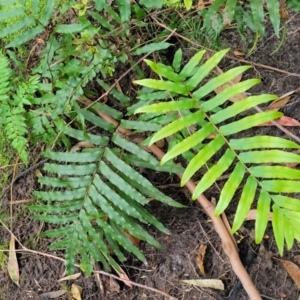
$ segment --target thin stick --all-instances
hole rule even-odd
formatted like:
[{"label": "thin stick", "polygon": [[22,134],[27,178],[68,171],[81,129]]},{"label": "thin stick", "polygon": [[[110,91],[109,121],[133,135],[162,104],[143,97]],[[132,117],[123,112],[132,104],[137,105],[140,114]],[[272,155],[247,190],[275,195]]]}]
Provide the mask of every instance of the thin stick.
[{"label": "thin stick", "polygon": [[[0,167],[0,170],[8,167],[13,167],[17,164],[7,164],[7,165]],[[22,165],[25,163],[19,163],[16,165]]]},{"label": "thin stick", "polygon": [[[231,234],[228,231],[221,218],[215,216],[215,208],[213,204],[202,194],[197,198],[198,202],[203,208],[207,214],[211,219],[215,229],[219,236],[222,242],[223,249],[225,253],[228,257],[232,266],[232,268],[235,273],[240,280],[244,288],[251,300],[260,300],[262,299],[256,288],[253,283],[249,275],[245,269],[241,261],[235,245],[232,240]],[[133,132],[127,129],[118,126],[118,122],[110,116],[100,111],[95,110],[98,115],[102,117],[107,121],[116,126],[117,126],[117,132],[122,134],[129,135],[133,134]],[[150,145],[152,146],[147,147],[149,151],[153,153],[160,161],[165,154],[162,150],[155,145]],[[192,194],[196,188],[196,184],[190,179],[185,185]],[[92,102],[87,99],[80,99],[79,102],[83,103],[88,106]],[[134,141],[139,144],[145,140],[142,138],[138,138]],[[181,179],[183,174],[176,174]]]},{"label": "thin stick", "polygon": [[[121,281],[131,283],[131,284],[160,294],[166,297],[171,300],[177,300],[177,299],[170,295],[160,290],[140,284],[134,282],[128,279],[118,277],[118,276],[108,273],[104,271],[93,270],[93,273],[101,274],[110,277],[114,278]],[[60,257],[54,255],[41,252],[26,248],[20,241],[0,218],[0,222],[5,229],[11,234],[19,244],[22,249],[18,250],[14,250],[17,252],[27,252],[46,257],[55,259],[62,262],[66,263],[66,260]],[[8,252],[11,250],[0,250],[0,252]],[[80,267],[77,263],[73,265],[79,268],[81,268]]]},{"label": "thin stick", "polygon": [[12,180],[12,184],[10,186],[10,228],[12,231],[12,226],[13,222],[12,214],[13,208],[12,210],[13,204],[12,206],[13,196],[13,183],[15,180],[16,171],[17,167],[20,157],[18,154],[13,170]]},{"label": "thin stick", "polygon": [[12,206],[13,205],[17,205],[31,202],[33,200],[29,199],[24,199],[26,200],[19,200],[11,201]]}]

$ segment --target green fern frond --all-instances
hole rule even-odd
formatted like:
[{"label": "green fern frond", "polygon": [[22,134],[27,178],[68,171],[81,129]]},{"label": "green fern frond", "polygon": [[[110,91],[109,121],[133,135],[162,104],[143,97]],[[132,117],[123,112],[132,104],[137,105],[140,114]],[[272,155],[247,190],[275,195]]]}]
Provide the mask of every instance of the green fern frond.
[{"label": "green fern frond", "polygon": [[[53,243],[51,248],[66,250],[67,270],[71,273],[74,267],[75,258],[79,255],[81,269],[90,275],[94,261],[100,261],[107,270],[111,266],[119,271],[119,266],[112,257],[113,253],[117,256],[120,261],[124,261],[125,257],[120,248],[132,253],[141,260],[146,260],[140,251],[126,235],[127,233],[154,246],[159,247],[159,243],[136,222],[152,225],[167,234],[168,230],[143,207],[148,203],[147,197],[153,197],[157,200],[178,207],[183,207],[159,191],[145,178],[141,175],[130,165],[130,161],[125,161],[114,154],[119,149],[106,147],[108,140],[106,142],[101,144],[102,148],[89,149],[82,152],[46,152],[44,155],[55,162],[45,164],[45,170],[53,177],[45,176],[40,178],[40,182],[57,190],[34,192],[42,203],[31,206],[31,210],[38,213],[34,218],[62,226],[53,230],[47,231],[44,235],[51,237],[57,237],[61,239]],[[155,166],[159,166],[159,162],[147,152],[116,134],[114,134],[111,140],[115,145],[137,156],[140,161]],[[95,115],[91,114],[89,120],[98,125],[100,119]],[[97,144],[96,136],[89,135],[88,140]],[[68,129],[65,134],[73,136],[74,129]],[[70,238],[75,243],[70,245]],[[76,249],[71,248],[76,244]]]},{"label": "green fern frond", "polygon": [[[232,227],[233,232],[237,231],[245,219],[257,195],[258,196],[256,225],[255,230],[257,244],[261,241],[267,225],[270,209],[273,211],[273,227],[277,244],[282,255],[285,240],[289,249],[292,245],[294,239],[299,239],[300,234],[299,228],[294,221],[300,217],[300,200],[283,194],[300,193],[300,171],[281,165],[285,163],[300,162],[300,155],[286,151],[289,149],[299,149],[300,145],[282,138],[269,136],[258,136],[237,139],[232,135],[252,128],[263,123],[282,117],[282,113],[274,111],[254,113],[238,118],[240,114],[256,106],[278,98],[274,95],[249,96],[224,108],[220,107],[232,97],[242,93],[254,86],[259,81],[252,79],[243,81],[228,87],[208,100],[203,100],[217,88],[246,71],[248,67],[239,67],[231,69],[201,85],[201,82],[219,62],[227,51],[220,51],[202,64],[198,64],[204,53],[200,50],[183,68],[181,72],[175,70],[171,67],[147,61],[152,70],[169,80],[161,80],[147,79],[134,81],[137,84],[159,90],[165,90],[173,94],[172,100],[159,102],[139,107],[135,113],[154,114],[177,113],[178,119],[166,125],[151,137],[150,144],[169,136],[173,142],[173,147],[166,153],[161,162],[163,164],[172,159],[185,154],[189,151],[192,156],[188,160],[188,164],[182,176],[181,184],[183,185],[201,169],[204,173],[191,198],[195,199],[206,190],[225,172],[231,173],[222,190],[216,210],[216,215],[220,215],[227,207],[241,186],[242,191]],[[214,155],[220,156],[219,160],[210,167],[208,165]],[[182,132],[191,126],[195,126],[194,130],[187,135]],[[175,137],[179,133],[186,137],[178,141]],[[211,134],[215,136],[212,140],[206,140]],[[178,83],[178,75],[182,80]],[[201,146],[200,151],[196,148]]]},{"label": "green fern frond", "polygon": [[298,12],[300,12],[300,5],[299,1],[295,0],[287,0],[287,3],[288,7],[292,8],[293,9]]},{"label": "green fern frond", "polygon": [[[281,20],[279,6],[280,8],[280,0],[266,0],[266,7],[263,6],[263,2],[260,0],[252,0],[248,3],[240,3],[235,0],[217,0],[212,3],[210,7],[201,12],[204,18],[204,28],[215,36],[218,36],[223,27],[233,22],[237,22],[238,28],[240,32],[244,31],[245,26],[256,32],[261,36],[264,32],[265,28],[264,23],[265,13],[266,8],[274,30],[276,35],[279,37],[280,24]],[[221,9],[225,6],[225,10]]]},{"label": "green fern frond", "polygon": [[30,40],[34,38],[40,33],[44,31],[46,25],[47,25],[56,5],[56,1],[34,0],[28,0],[23,2],[17,1],[13,4],[9,2],[0,6],[0,26],[1,30],[0,37],[7,43],[6,48],[15,47],[21,45]]},{"label": "green fern frond", "polygon": [[24,116],[26,111],[24,107],[26,105],[30,105],[32,96],[38,88],[39,82],[39,78],[36,76],[30,78],[28,82],[23,82],[17,87],[14,93],[13,88],[9,81],[11,80],[12,72],[10,68],[8,59],[0,52],[1,81],[0,82],[0,111],[2,120],[1,120],[8,138],[11,142],[12,147],[16,149],[22,161],[26,163],[28,162],[27,143],[28,133],[26,121]]}]

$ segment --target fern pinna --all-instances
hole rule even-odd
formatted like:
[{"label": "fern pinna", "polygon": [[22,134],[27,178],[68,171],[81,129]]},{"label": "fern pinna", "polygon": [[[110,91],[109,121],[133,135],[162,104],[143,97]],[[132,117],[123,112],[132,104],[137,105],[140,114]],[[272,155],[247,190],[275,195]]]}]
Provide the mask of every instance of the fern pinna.
[{"label": "fern pinna", "polygon": [[[51,245],[51,249],[63,249],[66,253],[66,265],[68,273],[73,273],[75,259],[79,257],[81,269],[87,274],[91,274],[95,260],[101,262],[106,270],[111,266],[119,272],[119,265],[112,256],[116,256],[120,262],[126,259],[121,249],[125,249],[144,262],[144,256],[128,236],[133,236],[159,248],[159,243],[138,223],[151,224],[167,234],[167,229],[145,209],[149,197],[173,206],[183,207],[159,191],[133,167],[144,165],[163,171],[156,159],[137,145],[114,133],[114,127],[92,112],[86,110],[85,117],[94,124],[111,132],[111,138],[89,134],[84,135],[81,131],[71,128],[67,128],[64,133],[69,136],[89,141],[96,147],[80,152],[46,152],[45,156],[54,161],[45,165],[45,169],[49,175],[40,178],[41,183],[51,188],[51,191],[39,191],[34,193],[43,203],[30,206],[30,209],[38,213],[34,218],[59,226],[46,232],[42,235],[58,239]],[[119,113],[104,104],[97,104],[113,116]]]},{"label": "fern pinna", "polygon": [[[199,87],[202,80],[210,74],[224,56],[228,50],[224,50],[217,53],[203,63],[199,65],[205,51],[200,51],[181,69],[181,50],[176,53],[172,67],[146,60],[146,62],[155,73],[166,79],[145,79],[134,82],[153,90],[150,98],[143,96],[135,113],[144,113],[140,116],[162,116],[172,113],[178,117],[156,132],[148,142],[152,144],[166,137],[170,137],[170,148],[162,160],[162,164],[182,154],[188,160],[188,164],[183,174],[181,185],[185,184],[198,170],[202,169],[204,173],[192,196],[194,200],[209,188],[226,171],[231,172],[221,192],[215,214],[220,215],[227,207],[237,193],[238,188],[242,190],[232,228],[232,232],[236,232],[244,221],[257,195],[257,217],[255,225],[255,240],[258,244],[262,239],[268,222],[269,212],[273,212],[272,223],[276,241],[281,255],[283,252],[285,239],[288,249],[292,247],[294,239],[300,240],[300,201],[289,194],[300,192],[300,171],[284,165],[288,163],[300,162],[300,156],[294,153],[286,151],[286,149],[299,149],[300,145],[285,139],[266,135],[241,138],[231,137],[235,134],[280,117],[282,113],[275,111],[260,112],[237,118],[242,113],[258,105],[277,99],[277,96],[268,94],[247,97],[224,108],[220,107],[231,98],[246,91],[258,83],[258,79],[245,80],[227,87],[207,101],[202,100],[219,87],[235,78],[249,68],[248,66],[239,66],[215,77]],[[216,154],[221,156],[218,161],[209,167],[209,161]],[[162,91],[167,91],[169,95],[162,101],[159,96]],[[142,104],[147,100],[148,105]]]}]

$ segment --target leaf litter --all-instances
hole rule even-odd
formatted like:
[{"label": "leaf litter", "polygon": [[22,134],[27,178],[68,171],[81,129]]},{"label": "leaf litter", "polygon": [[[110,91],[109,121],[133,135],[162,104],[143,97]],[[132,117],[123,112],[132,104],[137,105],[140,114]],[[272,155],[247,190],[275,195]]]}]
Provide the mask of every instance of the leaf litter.
[{"label": "leaf litter", "polygon": [[19,267],[16,255],[15,246],[15,240],[14,236],[11,236],[9,250],[10,250],[9,253],[8,265],[7,266],[9,275],[11,279],[15,284],[19,286]]},{"label": "leaf litter", "polygon": [[181,280],[182,283],[184,283],[196,286],[203,288],[209,288],[221,290],[224,290],[224,285],[222,281],[218,279],[195,279],[191,280]]},{"label": "leaf litter", "polygon": [[205,275],[205,271],[203,263],[204,263],[204,257],[206,252],[207,246],[206,244],[202,244],[200,247],[200,248],[197,255],[197,263],[201,273],[204,275]]},{"label": "leaf litter", "polygon": [[56,281],[59,282],[70,280],[74,280],[78,279],[81,275],[81,273],[79,272],[74,274],[73,274],[62,278]]},{"label": "leaf litter", "polygon": [[293,280],[295,284],[296,284],[299,289],[300,287],[300,270],[298,266],[294,263],[287,260],[282,260],[282,259],[280,260],[282,264],[290,276]]}]

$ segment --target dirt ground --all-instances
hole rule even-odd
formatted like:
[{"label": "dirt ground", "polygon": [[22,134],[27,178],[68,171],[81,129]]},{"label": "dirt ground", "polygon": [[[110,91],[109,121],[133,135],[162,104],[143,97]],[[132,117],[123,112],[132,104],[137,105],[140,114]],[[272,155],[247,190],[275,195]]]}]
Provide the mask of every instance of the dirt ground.
[{"label": "dirt ground", "polygon": [[[244,300],[249,299],[231,269],[231,265],[223,252],[219,237],[215,232],[212,225],[200,207],[191,202],[189,193],[178,186],[178,179],[174,176],[164,175],[160,177],[153,172],[146,175],[168,195],[188,207],[184,209],[173,208],[154,202],[149,203],[149,210],[171,231],[170,235],[162,234],[149,227],[150,233],[163,245],[163,249],[156,249],[145,244],[140,245],[149,265],[142,264],[130,256],[127,262],[122,266],[132,281],[161,290],[179,299],[228,300]],[[75,280],[58,283],[58,279],[64,276],[64,267],[63,262],[37,254],[27,253],[18,253],[20,272],[20,288],[13,284],[9,278],[5,267],[0,270],[0,300],[33,300],[46,299],[41,294],[69,288],[75,283],[83,288],[82,299],[121,300],[164,300],[164,296],[144,288],[136,287],[130,289],[123,284],[104,276],[100,276],[106,296],[101,295],[98,279],[93,276],[86,278],[82,276]],[[253,243],[253,221],[247,221],[235,237],[238,243],[241,258],[247,269],[254,283],[264,299],[289,300],[297,300],[300,294],[298,289],[281,264],[270,225],[267,230],[266,237],[260,246]],[[300,15],[291,13],[287,28],[287,38],[283,46],[276,54],[270,55],[279,42],[270,29],[265,36],[258,44],[257,49],[247,60],[286,71],[300,74]],[[30,219],[25,204],[16,204],[13,209],[13,232],[24,245],[40,252],[48,253],[49,240],[38,237],[45,225]],[[300,87],[300,78],[261,67],[256,66],[248,74],[262,79],[262,84],[252,90],[252,94],[269,92],[282,95]],[[27,174],[14,185],[14,200],[30,199],[32,192],[38,185],[34,172]],[[225,285],[224,291],[194,287],[180,282],[184,279],[220,279]],[[295,93],[283,110],[285,115],[300,120],[300,93]],[[235,31],[224,31],[224,39],[233,50],[243,50],[243,45]],[[300,244],[296,243],[291,251],[285,251],[283,258],[300,265],[295,258],[300,252]],[[203,244],[207,246],[203,261],[206,274],[201,275],[197,261],[199,250]],[[209,199],[218,198],[219,188],[217,183],[206,194]],[[9,240],[9,233],[0,226],[0,245]],[[256,132],[269,131],[278,135],[282,135],[277,128],[258,128]],[[223,65],[225,69],[239,64],[239,62],[229,59]],[[234,210],[230,208],[225,212],[230,222],[233,218]],[[54,299],[72,299],[69,293]],[[293,127],[288,129],[299,136],[299,128]],[[8,211],[9,206],[6,200],[2,209]],[[62,257],[61,252],[52,254]]]}]

